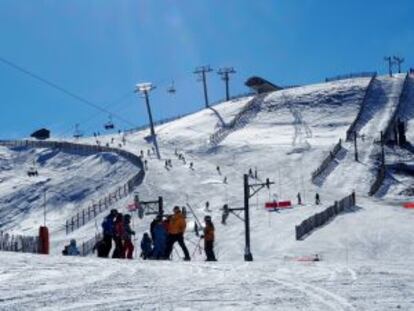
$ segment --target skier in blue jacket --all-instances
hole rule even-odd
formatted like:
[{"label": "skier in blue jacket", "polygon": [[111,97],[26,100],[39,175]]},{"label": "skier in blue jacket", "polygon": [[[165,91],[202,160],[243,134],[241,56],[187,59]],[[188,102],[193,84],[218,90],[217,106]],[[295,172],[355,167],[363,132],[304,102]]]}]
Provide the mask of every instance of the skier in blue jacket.
[{"label": "skier in blue jacket", "polygon": [[112,247],[112,240],[114,236],[114,220],[118,213],[116,209],[112,209],[109,215],[105,217],[105,218],[102,224],[103,232],[103,237],[104,247],[102,253],[103,257],[108,257]]},{"label": "skier in blue jacket", "polygon": [[168,233],[163,223],[161,217],[156,225],[155,224],[154,231],[154,241],[153,258],[156,259],[164,259],[165,257],[165,251]]}]

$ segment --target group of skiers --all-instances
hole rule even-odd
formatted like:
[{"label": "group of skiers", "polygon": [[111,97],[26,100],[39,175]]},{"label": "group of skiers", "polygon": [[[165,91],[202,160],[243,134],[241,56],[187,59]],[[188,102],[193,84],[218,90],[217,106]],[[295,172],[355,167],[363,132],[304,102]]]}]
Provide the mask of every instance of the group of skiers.
[{"label": "group of skiers", "polygon": [[[190,254],[184,240],[184,235],[186,228],[186,216],[179,206],[175,206],[173,210],[173,214],[165,217],[159,215],[151,222],[150,229],[150,234],[144,232],[141,242],[141,256],[143,259],[166,260],[170,259],[174,248],[174,245],[177,241],[184,254],[184,261],[191,261]],[[130,228],[131,217],[129,214],[123,215],[113,208],[107,217],[106,216],[102,224],[103,232],[103,239],[97,243],[95,247],[98,253],[98,257],[109,257],[112,247],[113,241],[115,246],[112,254],[112,258],[126,258],[133,259],[134,246],[132,242],[132,237],[136,233]],[[216,261],[214,250],[215,230],[210,216],[205,216],[205,221],[204,234],[199,238],[204,239],[204,245],[207,261]]]},{"label": "group of skiers", "polygon": [[112,240],[114,243],[115,247],[112,254],[112,258],[125,258],[132,259],[133,257],[134,246],[132,242],[132,236],[136,234],[131,228],[131,215],[119,213],[116,209],[112,209],[109,215],[105,217],[105,218],[102,224],[103,232],[103,239],[97,243],[96,247],[99,257],[109,257],[112,246]]}]

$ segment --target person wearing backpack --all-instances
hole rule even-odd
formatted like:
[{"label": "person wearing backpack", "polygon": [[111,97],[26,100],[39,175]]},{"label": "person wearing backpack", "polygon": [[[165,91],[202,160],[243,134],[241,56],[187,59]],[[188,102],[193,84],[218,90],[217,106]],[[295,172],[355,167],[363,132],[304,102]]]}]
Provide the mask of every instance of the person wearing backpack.
[{"label": "person wearing backpack", "polygon": [[186,227],[186,222],[184,217],[179,207],[175,206],[173,210],[174,214],[169,218],[168,232],[168,236],[165,257],[169,258],[172,252],[174,243],[177,241],[184,253],[184,261],[190,261],[191,259],[188,250],[184,242],[184,234]]},{"label": "person wearing backpack", "polygon": [[166,258],[165,257],[165,251],[168,233],[163,223],[162,218],[158,218],[158,222],[154,227],[154,247],[152,257],[157,260]]},{"label": "person wearing backpack", "polygon": [[113,253],[112,258],[125,258],[124,255],[125,255],[124,250],[124,246],[125,230],[123,216],[121,213],[118,213],[115,220],[114,227],[114,233],[115,249]]},{"label": "person wearing backpack", "polygon": [[131,221],[131,215],[127,214],[124,217],[124,228],[125,234],[124,241],[124,245],[123,250],[124,248],[124,253],[123,258],[132,259],[133,257],[134,246],[132,242],[132,235],[135,235],[135,231],[131,229],[130,223]]},{"label": "person wearing backpack", "polygon": [[152,255],[152,241],[148,233],[144,233],[141,242],[141,256],[144,260],[149,259]]},{"label": "person wearing backpack", "polygon": [[215,230],[214,225],[212,222],[211,216],[206,215],[204,219],[205,221],[204,235],[200,238],[204,238],[204,247],[205,253],[207,258],[206,261],[217,261],[217,260],[214,253]]},{"label": "person wearing backpack", "polygon": [[108,257],[112,247],[112,241],[114,238],[114,219],[117,215],[118,213],[116,209],[111,209],[110,214],[106,216],[102,224],[103,232],[103,240],[102,238],[103,243],[101,253],[102,257]]}]

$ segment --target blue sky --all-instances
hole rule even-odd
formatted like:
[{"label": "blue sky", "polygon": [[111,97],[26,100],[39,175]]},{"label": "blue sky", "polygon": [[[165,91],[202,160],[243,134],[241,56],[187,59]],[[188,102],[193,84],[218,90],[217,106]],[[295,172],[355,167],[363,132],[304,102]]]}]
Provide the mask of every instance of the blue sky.
[{"label": "blue sky", "polygon": [[[373,70],[385,73],[387,69],[383,60],[384,55],[400,55],[407,58],[403,68],[414,67],[414,0],[348,0],[344,1],[322,0],[258,0],[254,1],[234,0],[111,0],[48,0],[0,0],[0,56],[69,90],[121,116],[123,120],[113,119],[119,129],[147,123],[144,101],[133,94],[134,84],[151,80],[158,87],[151,95],[154,118],[159,119],[200,109],[204,105],[202,87],[192,72],[197,65],[209,64],[215,69],[224,66],[232,66],[238,71],[231,79],[231,94],[249,91],[242,85],[248,76],[259,75],[281,85],[316,83],[322,81],[325,77],[344,73]],[[97,131],[104,132],[102,125],[108,118],[108,113],[102,113],[15,70],[0,62],[0,138],[26,137],[38,127],[50,127],[52,134],[71,135],[76,122],[88,134]],[[208,75],[209,95],[212,102],[224,98],[224,84],[215,72]],[[165,92],[172,79],[178,92],[173,96]]]}]

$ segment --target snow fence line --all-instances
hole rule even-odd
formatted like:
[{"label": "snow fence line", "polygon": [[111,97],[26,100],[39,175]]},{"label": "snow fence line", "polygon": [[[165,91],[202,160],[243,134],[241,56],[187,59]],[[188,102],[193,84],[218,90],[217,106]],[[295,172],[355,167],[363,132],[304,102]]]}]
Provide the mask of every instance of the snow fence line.
[{"label": "snow fence line", "polygon": [[364,97],[361,103],[359,111],[356,117],[348,129],[346,133],[346,141],[348,141],[352,140],[355,129],[360,120],[361,117],[364,110],[365,109],[363,109],[368,99],[375,80],[377,76],[376,72],[371,78],[369,83],[365,91]]},{"label": "snow fence line", "polygon": [[312,172],[311,177],[312,175],[312,182],[315,182],[315,179],[325,171],[329,166],[331,162],[335,160],[336,156],[338,153],[342,148],[342,139],[339,139],[339,142],[334,146],[333,150],[329,152],[328,156],[324,159],[318,168]]},{"label": "snow fence line", "polygon": [[38,253],[39,247],[39,237],[35,236],[14,235],[0,231],[0,251],[20,252],[27,253]]},{"label": "snow fence line", "polygon": [[306,219],[299,225],[295,227],[296,236],[296,240],[302,240],[308,236],[316,229],[324,225],[341,213],[350,208],[354,207],[356,204],[356,199],[354,191],[353,193],[339,201],[335,201],[334,205],[329,207],[323,211],[315,214]]},{"label": "snow fence line", "polygon": [[401,93],[400,94],[397,106],[385,130],[384,131],[384,136],[387,142],[391,140],[392,140],[392,132],[396,130],[395,128],[396,122],[400,113],[401,106],[407,96],[410,80],[410,76],[408,72],[407,74],[404,81],[404,82]]},{"label": "snow fence line", "polygon": [[260,109],[260,105],[264,98],[269,93],[262,93],[264,94],[255,95],[252,99],[248,101],[245,105],[229,123],[224,125],[217,131],[211,135],[209,141],[212,146],[216,146],[226,138],[230,133],[234,131],[242,128],[252,119],[256,116]]},{"label": "snow fence line", "polygon": [[372,77],[377,75],[377,72],[359,72],[357,73],[352,73],[339,75],[325,78],[325,82],[328,82],[342,80],[356,78]]},{"label": "snow fence line", "polygon": [[113,192],[100,199],[98,203],[87,207],[72,217],[66,220],[64,227],[66,230],[66,235],[84,225],[88,222],[93,219],[101,212],[107,209],[115,202],[133,192],[136,187],[140,185],[145,176],[145,170],[141,158],[134,154],[125,150],[106,146],[83,144],[70,142],[52,141],[22,140],[0,140],[0,145],[13,148],[47,148],[58,149],[83,155],[98,154],[96,153],[108,152],[115,153],[124,158],[139,168],[141,168],[139,172],[129,179],[126,183],[119,187]]}]

